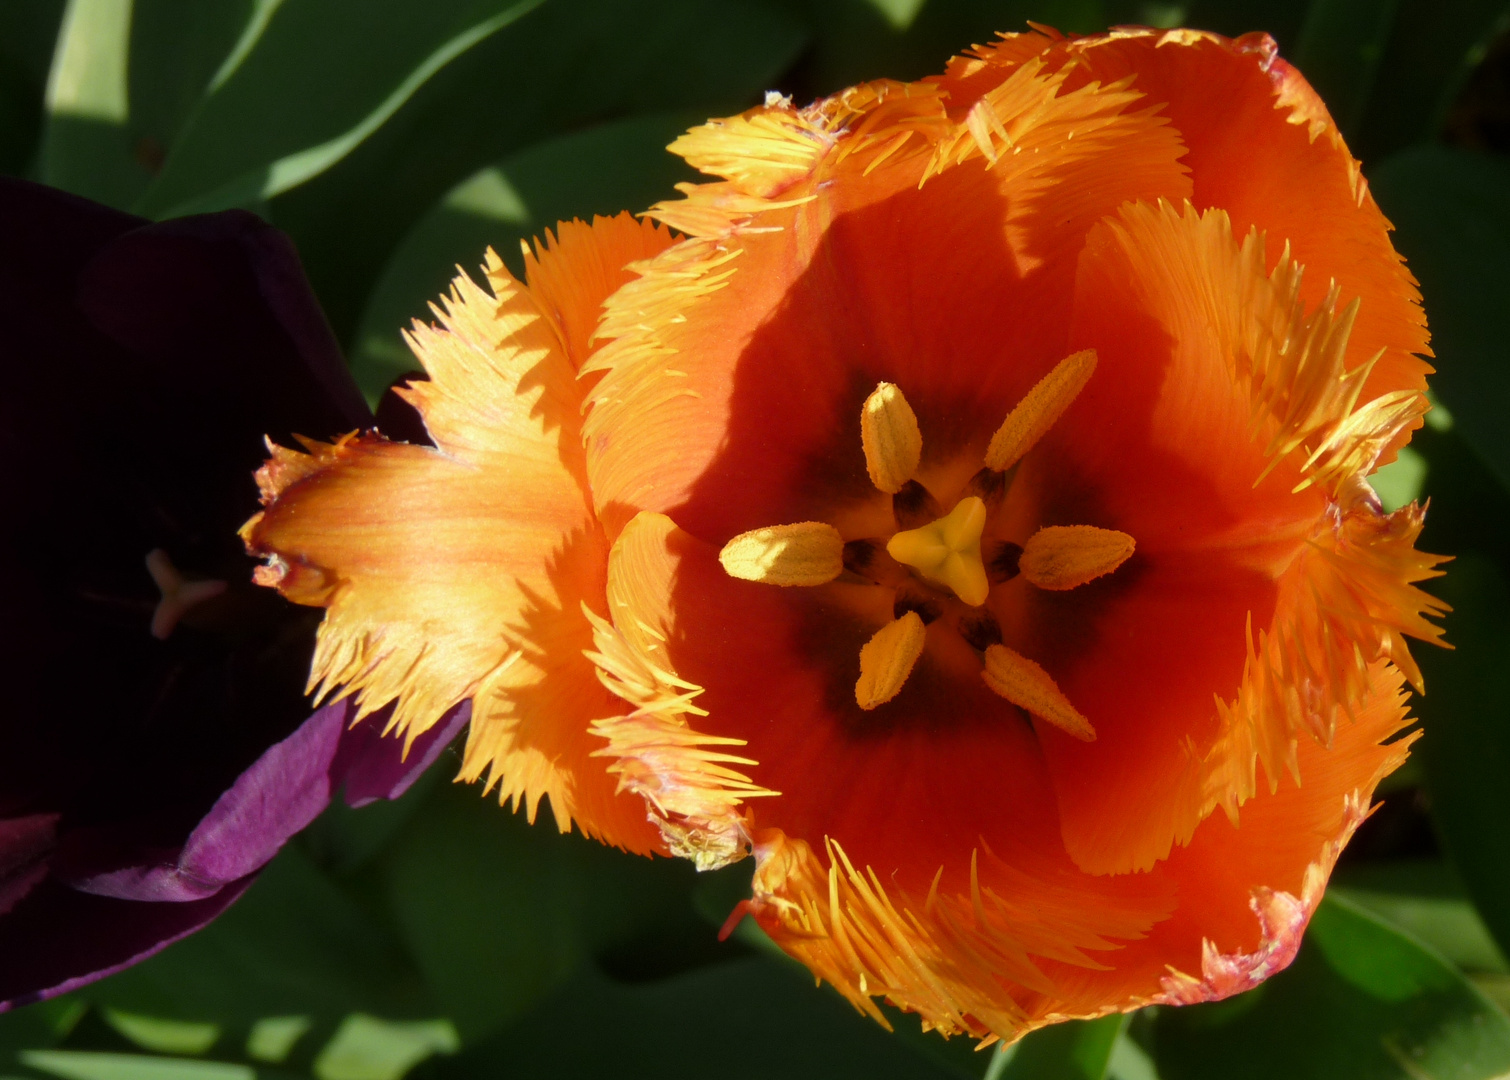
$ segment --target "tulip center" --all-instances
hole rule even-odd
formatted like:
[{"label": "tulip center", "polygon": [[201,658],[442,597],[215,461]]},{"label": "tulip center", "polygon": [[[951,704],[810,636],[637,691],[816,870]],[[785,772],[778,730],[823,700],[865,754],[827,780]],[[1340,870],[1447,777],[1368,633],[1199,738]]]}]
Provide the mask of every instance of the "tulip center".
[{"label": "tulip center", "polygon": [[978,607],[986,602],[990,586],[981,553],[981,538],[987,518],[986,505],[980,497],[969,496],[960,500],[949,514],[919,528],[896,532],[886,544],[886,550],[896,561],[917,571],[924,579],[949,589],[965,604]]},{"label": "tulip center", "polygon": [[868,473],[875,487],[890,496],[897,529],[889,538],[846,538],[831,524],[813,521],[755,529],[730,539],[719,554],[724,570],[735,578],[781,586],[823,586],[839,578],[893,589],[893,619],[876,631],[860,651],[855,697],[862,710],[880,708],[899,694],[934,631],[956,633],[981,656],[981,677],[990,689],[1033,716],[1086,742],[1096,734],[1042,666],[1005,645],[990,602],[994,590],[1020,578],[1031,587],[1055,591],[1075,588],[1116,570],[1135,550],[1135,539],[1124,532],[1087,525],[1051,526],[1038,529],[1023,545],[985,538],[993,508],[1002,501],[1012,470],[1073,402],[1095,371],[1096,353],[1087,350],[1064,359],[1013,408],[988,445],[981,468],[947,515],[916,476],[923,444],[916,416],[897,385],[880,383],[861,409],[861,437]]}]

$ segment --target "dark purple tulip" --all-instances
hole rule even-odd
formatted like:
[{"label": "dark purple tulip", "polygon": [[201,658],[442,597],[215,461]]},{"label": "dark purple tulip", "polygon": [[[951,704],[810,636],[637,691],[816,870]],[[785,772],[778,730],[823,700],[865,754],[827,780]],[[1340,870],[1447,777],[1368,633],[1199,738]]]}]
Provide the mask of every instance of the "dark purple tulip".
[{"label": "dark purple tulip", "polygon": [[295,433],[325,436],[373,424],[287,238],[249,213],[233,211],[154,224],[35,184],[0,177],[0,458],[0,562],[8,579],[0,594],[0,682],[8,690],[0,721],[0,1009],[60,993],[135,962],[207,923],[234,901],[287,838],[314,818],[343,784],[352,803],[399,795],[467,720],[460,709],[403,755],[401,740],[381,738],[381,714],[350,729],[344,703],[310,712],[302,692],[317,618],[250,584],[251,567],[235,531],[258,507],[251,475],[262,460],[262,436],[289,443]]}]

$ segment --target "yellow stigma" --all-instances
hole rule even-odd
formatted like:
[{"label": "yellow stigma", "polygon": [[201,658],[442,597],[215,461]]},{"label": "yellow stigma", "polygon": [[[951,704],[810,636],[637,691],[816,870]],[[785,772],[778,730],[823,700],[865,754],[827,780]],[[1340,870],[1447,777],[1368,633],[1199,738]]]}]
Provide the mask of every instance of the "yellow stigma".
[{"label": "yellow stigma", "polygon": [[987,516],[985,505],[980,497],[970,496],[960,501],[949,514],[923,527],[896,533],[887,543],[887,551],[897,561],[911,567],[927,580],[948,587],[966,604],[976,607],[984,603],[990,589],[981,553],[981,538]]}]

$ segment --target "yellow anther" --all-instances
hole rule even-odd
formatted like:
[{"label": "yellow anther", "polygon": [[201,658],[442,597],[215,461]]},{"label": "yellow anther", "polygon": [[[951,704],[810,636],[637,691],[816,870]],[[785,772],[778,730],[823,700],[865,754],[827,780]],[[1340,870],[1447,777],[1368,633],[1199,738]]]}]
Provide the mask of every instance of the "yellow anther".
[{"label": "yellow anther", "polygon": [[869,395],[862,408],[861,423],[862,445],[870,478],[878,490],[894,495],[912,478],[920,461],[922,441],[916,416],[899,388],[894,384],[883,382]]},{"label": "yellow anther", "polygon": [[1075,353],[1059,362],[1044,378],[1040,380],[1012,410],[989,444],[985,456],[985,464],[991,469],[1004,471],[1021,459],[1052,427],[1084,388],[1096,367],[1097,355],[1093,349]]},{"label": "yellow anther", "polygon": [[844,542],[837,528],[822,522],[804,522],[795,524],[766,527],[743,533],[730,540],[720,552],[719,559],[728,574],[735,578],[784,586],[817,586],[831,581],[842,572]]},{"label": "yellow anther", "polygon": [[1085,717],[1078,712],[1044,669],[1033,661],[1000,644],[992,644],[985,651],[982,678],[993,691],[1034,716],[1059,728],[1077,739],[1088,742],[1096,739],[1094,730]]},{"label": "yellow anther", "polygon": [[913,568],[925,579],[950,588],[967,605],[978,606],[984,603],[990,589],[981,553],[981,537],[987,515],[984,503],[979,497],[971,496],[961,500],[949,514],[925,526],[896,533],[887,543],[887,551],[897,561]]},{"label": "yellow anther", "polygon": [[1065,590],[1072,589],[1115,570],[1134,553],[1135,539],[1127,533],[1085,525],[1044,527],[1028,540],[1018,561],[1019,570],[1025,579],[1039,588],[1047,590]]},{"label": "yellow anther", "polygon": [[925,624],[916,612],[908,611],[900,618],[889,623],[876,632],[860,650],[860,675],[855,687],[856,700],[862,709],[871,710],[889,701],[899,693],[923,650],[926,634]]}]

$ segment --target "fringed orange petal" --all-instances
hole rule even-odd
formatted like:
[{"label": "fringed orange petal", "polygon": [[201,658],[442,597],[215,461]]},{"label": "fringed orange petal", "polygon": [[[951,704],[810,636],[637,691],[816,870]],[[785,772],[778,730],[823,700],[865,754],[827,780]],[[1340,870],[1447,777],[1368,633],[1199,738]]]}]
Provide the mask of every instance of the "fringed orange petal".
[{"label": "fringed orange petal", "polygon": [[[980,427],[987,436],[1033,383],[1063,357],[1075,257],[1091,224],[1129,199],[1185,196],[1177,136],[1124,87],[1088,87],[1068,93],[1062,75],[1024,70],[989,98],[970,122],[950,123],[929,87],[874,83],[790,116],[780,103],[697,133],[686,148],[734,180],[688,188],[688,200],[657,207],[660,218],[701,235],[640,266],[643,276],[612,297],[600,333],[610,340],[588,367],[603,372],[585,429],[594,497],[610,534],[637,509],[674,512],[681,527],[712,543],[773,523],[817,519],[837,490],[869,491],[860,445],[847,437],[864,399],[880,381],[895,382],[919,410],[945,402],[959,412],[955,431],[923,431],[924,454],[958,450],[958,431]],[[762,153],[786,168],[802,160],[808,169],[768,199]],[[751,136],[749,127],[766,115],[782,137]],[[812,141],[804,156],[779,149],[798,138]]]},{"label": "fringed orange petal", "polygon": [[[1392,395],[1366,406],[1357,400],[1367,368],[1356,364],[1335,298],[1319,312],[1308,309],[1297,287],[1301,269],[1286,260],[1266,273],[1261,236],[1239,243],[1223,213],[1131,206],[1092,234],[1082,261],[1074,343],[1099,349],[1102,364],[1081,408],[1050,436],[1050,449],[1027,478],[1052,515],[1054,492],[1094,475],[1112,525],[1136,536],[1142,577],[1125,581],[1126,595],[1109,590],[1095,621],[1102,642],[1061,684],[1097,728],[1098,743],[1078,748],[1046,739],[1070,852],[1084,868],[1100,872],[1147,868],[1189,837],[1218,801],[1232,810],[1253,792],[1253,761],[1262,759],[1272,782],[1294,760],[1293,737],[1304,728],[1325,742],[1338,715],[1368,694],[1367,662],[1386,655],[1410,663],[1402,635],[1437,636],[1421,615],[1441,608],[1413,586],[1439,560],[1415,554],[1408,525],[1388,526],[1360,483],[1386,443],[1425,407],[1419,394]],[[1193,659],[1220,652],[1220,664],[1200,669],[1205,691],[1190,679]],[[1356,515],[1355,536],[1380,540],[1344,540],[1335,525]],[[1250,659],[1242,644],[1252,627],[1262,643]],[[1289,687],[1317,687],[1299,708]],[[1066,621],[1063,610],[1042,612],[1042,625]],[[1237,712],[1224,704],[1241,683]]]},{"label": "fringed orange petal", "polygon": [[440,326],[416,325],[410,341],[430,377],[402,392],[421,411],[437,449],[389,443],[374,435],[311,448],[310,458],[279,450],[261,475],[265,508],[243,531],[250,550],[270,560],[261,578],[298,601],[328,606],[311,675],[322,692],[355,693],[364,713],[396,698],[393,725],[413,736],[459,700],[474,699],[462,778],[483,778],[533,817],[540,797],[549,796],[559,828],[575,822],[588,834],[642,853],[662,846],[640,800],[620,793],[602,761],[591,756],[602,744],[588,726],[618,707],[583,654],[595,642],[582,604],[602,605],[607,546],[588,503],[579,434],[582,390],[576,376],[587,331],[603,297],[628,274],[612,260],[643,256],[670,242],[668,234],[625,216],[595,226],[569,225],[531,260],[542,285],[537,293],[515,281],[490,252],[488,292],[463,275],[438,313]]},{"label": "fringed orange petal", "polygon": [[[1426,326],[1415,281],[1388,240],[1390,226],[1369,193],[1367,183],[1322,102],[1297,70],[1277,56],[1273,40],[1262,33],[1231,40],[1201,31],[1124,28],[1097,37],[1057,39],[1041,34],[1012,35],[955,62],[941,85],[959,109],[1005,73],[1035,62],[1070,70],[1067,86],[1133,77],[1133,85],[1170,120],[1189,150],[1182,162],[1191,169],[1195,207],[1224,209],[1239,236],[1254,228],[1269,237],[1268,266],[1273,267],[1287,244],[1294,260],[1310,269],[1299,295],[1310,308],[1321,304],[1334,283],[1343,296],[1362,300],[1352,339],[1358,363],[1383,350],[1365,389],[1365,401],[1394,390],[1423,390],[1429,371]],[[1406,436],[1396,436],[1386,459]]]}]

